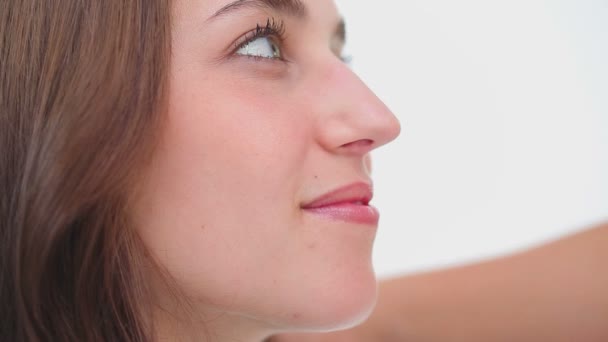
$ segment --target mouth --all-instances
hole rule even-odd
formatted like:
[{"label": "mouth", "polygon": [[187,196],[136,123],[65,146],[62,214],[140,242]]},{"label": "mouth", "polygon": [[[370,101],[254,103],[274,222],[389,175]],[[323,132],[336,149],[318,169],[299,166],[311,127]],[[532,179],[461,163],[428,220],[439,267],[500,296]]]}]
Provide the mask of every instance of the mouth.
[{"label": "mouth", "polygon": [[302,205],[301,207],[305,212],[324,219],[368,225],[377,225],[379,218],[379,213],[377,209],[369,204],[373,196],[372,186],[370,183],[358,182],[341,187],[324,194],[309,202]]}]

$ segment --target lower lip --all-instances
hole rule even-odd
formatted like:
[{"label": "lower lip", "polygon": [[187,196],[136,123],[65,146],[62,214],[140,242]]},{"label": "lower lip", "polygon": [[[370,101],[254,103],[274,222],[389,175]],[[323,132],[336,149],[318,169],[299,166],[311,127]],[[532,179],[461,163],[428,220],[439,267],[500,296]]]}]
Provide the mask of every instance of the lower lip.
[{"label": "lower lip", "polygon": [[379,220],[379,212],[374,206],[355,204],[347,203],[345,204],[339,204],[326,206],[315,208],[304,208],[305,211],[313,214],[334,220],[369,225],[377,225]]}]

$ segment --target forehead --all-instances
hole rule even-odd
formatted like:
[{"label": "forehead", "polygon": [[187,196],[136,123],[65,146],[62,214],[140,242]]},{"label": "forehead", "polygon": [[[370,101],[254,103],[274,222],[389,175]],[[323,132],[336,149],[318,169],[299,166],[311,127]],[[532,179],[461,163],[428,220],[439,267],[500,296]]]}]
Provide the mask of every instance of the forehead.
[{"label": "forehead", "polygon": [[315,21],[320,20],[320,21],[327,20],[334,22],[338,21],[340,17],[336,6],[333,0],[174,0],[173,5],[173,9],[176,19],[180,20],[182,18],[196,16],[198,20],[206,21],[214,16],[230,10],[248,8],[258,8],[304,18]]}]

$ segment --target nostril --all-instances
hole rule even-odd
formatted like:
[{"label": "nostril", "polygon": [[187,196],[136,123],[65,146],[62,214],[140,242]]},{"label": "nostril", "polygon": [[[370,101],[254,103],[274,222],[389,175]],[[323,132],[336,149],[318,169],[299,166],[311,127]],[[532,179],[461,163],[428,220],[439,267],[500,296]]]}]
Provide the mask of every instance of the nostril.
[{"label": "nostril", "polygon": [[362,139],[356,141],[345,144],[341,146],[342,148],[352,150],[364,152],[368,151],[370,148],[374,143],[374,141],[370,139]]}]

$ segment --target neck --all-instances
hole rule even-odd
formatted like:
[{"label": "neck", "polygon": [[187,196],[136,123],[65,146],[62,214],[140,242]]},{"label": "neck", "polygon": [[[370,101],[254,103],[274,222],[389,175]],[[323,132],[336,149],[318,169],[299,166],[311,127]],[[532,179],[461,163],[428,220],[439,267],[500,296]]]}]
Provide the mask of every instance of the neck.
[{"label": "neck", "polygon": [[270,328],[258,320],[248,317],[231,313],[215,311],[209,311],[203,314],[190,312],[185,314],[182,309],[180,313],[162,308],[157,308],[154,313],[154,323],[156,339],[159,342],[169,341],[186,342],[204,342],[208,341],[219,342],[261,342],[267,339],[272,335],[279,332]]}]

